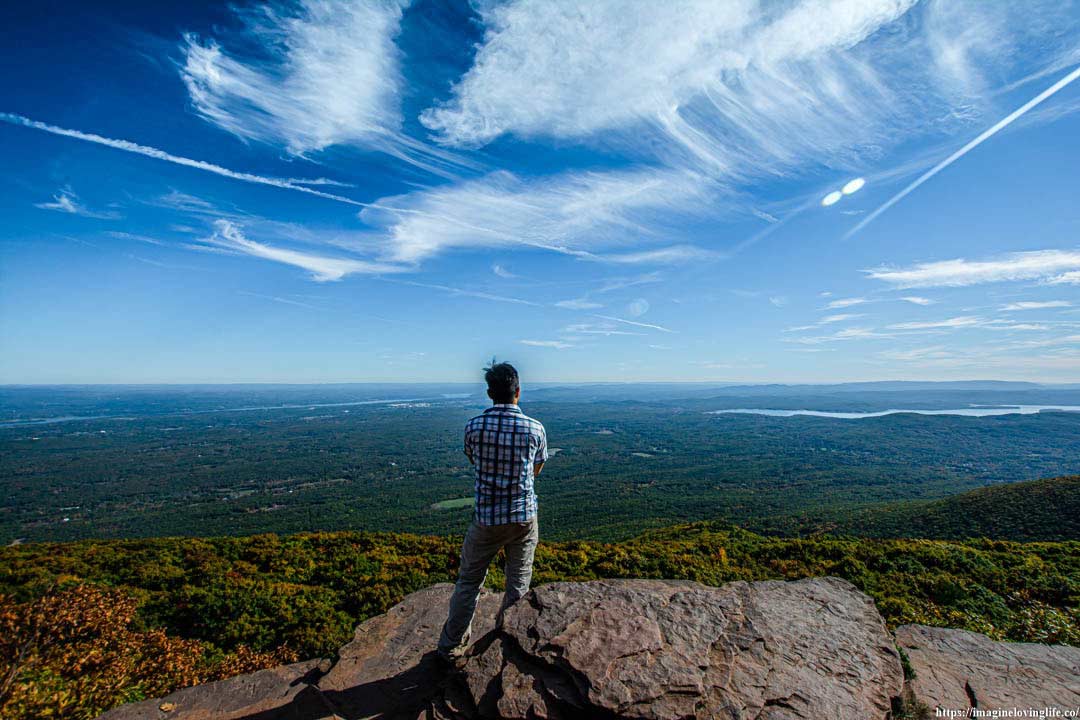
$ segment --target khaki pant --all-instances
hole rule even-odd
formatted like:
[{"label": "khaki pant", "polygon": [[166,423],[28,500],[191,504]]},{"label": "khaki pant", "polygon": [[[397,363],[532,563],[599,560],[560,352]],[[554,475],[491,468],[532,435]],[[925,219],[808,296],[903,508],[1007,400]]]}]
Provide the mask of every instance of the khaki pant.
[{"label": "khaki pant", "polygon": [[535,517],[527,522],[485,526],[471,523],[463,543],[459,573],[449,608],[448,617],[441,634],[438,647],[440,653],[452,656],[462,655],[470,641],[471,623],[479,593],[487,574],[490,563],[500,549],[506,548],[506,585],[502,608],[511,605],[528,591],[532,574],[532,565],[538,537],[538,525]]}]

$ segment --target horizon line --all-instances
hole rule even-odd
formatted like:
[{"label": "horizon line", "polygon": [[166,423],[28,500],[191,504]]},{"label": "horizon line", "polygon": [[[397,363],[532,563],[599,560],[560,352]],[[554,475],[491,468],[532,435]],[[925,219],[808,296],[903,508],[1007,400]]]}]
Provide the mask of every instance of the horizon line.
[{"label": "horizon line", "polygon": [[[751,386],[787,385],[832,385],[902,383],[944,384],[973,383],[1029,384],[1050,386],[1071,385],[1080,385],[1080,380],[1056,381],[1024,380],[993,378],[970,378],[966,379],[890,379],[817,381],[805,380],[760,380],[756,381],[695,379],[687,380],[658,380],[644,379],[622,380],[533,380],[523,385],[638,385],[653,384],[686,385]],[[305,386],[358,385],[484,385],[484,380],[359,380],[303,381],[181,381],[117,382],[0,382],[0,388],[89,387],[148,387],[237,386]]]}]

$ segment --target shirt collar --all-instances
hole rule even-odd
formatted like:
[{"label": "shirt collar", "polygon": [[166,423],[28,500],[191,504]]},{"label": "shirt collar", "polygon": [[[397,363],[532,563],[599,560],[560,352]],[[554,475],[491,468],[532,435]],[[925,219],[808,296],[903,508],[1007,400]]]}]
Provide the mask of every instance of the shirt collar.
[{"label": "shirt collar", "polygon": [[502,411],[521,413],[520,407],[514,403],[496,403],[483,412]]}]

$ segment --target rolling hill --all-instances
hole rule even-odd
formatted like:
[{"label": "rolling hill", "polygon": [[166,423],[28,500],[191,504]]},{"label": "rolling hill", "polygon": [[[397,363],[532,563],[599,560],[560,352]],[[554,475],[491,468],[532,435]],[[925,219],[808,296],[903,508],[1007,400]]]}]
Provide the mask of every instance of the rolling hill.
[{"label": "rolling hill", "polygon": [[1080,474],[1061,477],[1004,484],[970,491],[937,500],[884,503],[855,510],[836,520],[808,523],[812,529],[874,537],[919,537],[939,539],[958,539],[982,537],[1025,542],[1080,539]]}]

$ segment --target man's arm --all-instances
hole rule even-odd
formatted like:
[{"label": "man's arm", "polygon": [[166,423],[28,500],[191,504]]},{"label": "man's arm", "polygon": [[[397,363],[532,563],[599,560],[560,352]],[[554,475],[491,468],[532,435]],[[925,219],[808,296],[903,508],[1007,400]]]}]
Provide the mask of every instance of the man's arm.
[{"label": "man's arm", "polygon": [[546,431],[541,424],[540,428],[539,441],[537,451],[534,457],[534,477],[539,475],[544,465],[548,458],[548,452]]}]

